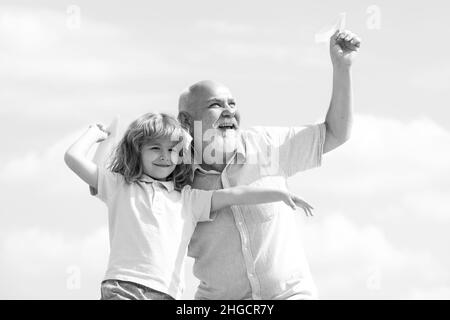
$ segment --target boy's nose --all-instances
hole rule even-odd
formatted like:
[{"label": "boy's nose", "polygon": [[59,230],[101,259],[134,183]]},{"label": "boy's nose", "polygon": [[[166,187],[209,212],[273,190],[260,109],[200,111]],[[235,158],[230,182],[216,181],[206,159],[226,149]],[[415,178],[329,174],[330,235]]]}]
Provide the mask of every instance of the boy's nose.
[{"label": "boy's nose", "polygon": [[166,161],[170,160],[170,152],[166,151],[165,151],[161,153],[160,159]]}]

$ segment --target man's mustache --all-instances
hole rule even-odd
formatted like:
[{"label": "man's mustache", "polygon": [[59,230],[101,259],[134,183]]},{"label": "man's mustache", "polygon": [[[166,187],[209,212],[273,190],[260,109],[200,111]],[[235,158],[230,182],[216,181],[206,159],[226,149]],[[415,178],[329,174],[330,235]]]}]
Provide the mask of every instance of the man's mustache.
[{"label": "man's mustache", "polygon": [[237,118],[235,117],[229,117],[225,118],[220,118],[211,126],[215,129],[219,128],[221,126],[231,126],[238,130],[239,126],[239,122]]}]

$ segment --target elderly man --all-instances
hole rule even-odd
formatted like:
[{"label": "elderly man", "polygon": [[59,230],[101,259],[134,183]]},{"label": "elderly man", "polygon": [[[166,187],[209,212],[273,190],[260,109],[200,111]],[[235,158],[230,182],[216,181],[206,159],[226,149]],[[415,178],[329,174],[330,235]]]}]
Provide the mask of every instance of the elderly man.
[{"label": "elderly man", "polygon": [[[360,39],[348,31],[334,33],[330,40],[330,51],[333,67],[333,90],[330,106],[324,123],[302,127],[282,128],[267,128],[263,127],[247,130],[239,130],[239,113],[234,98],[227,87],[212,81],[201,81],[191,86],[182,93],[179,100],[179,118],[190,130],[194,138],[194,147],[198,163],[195,167],[193,187],[208,190],[240,185],[268,185],[286,189],[286,179],[298,172],[320,166],[322,155],[342,144],[349,138],[352,119],[351,65],[360,45]],[[195,299],[307,299],[316,297],[316,291],[302,247],[299,227],[300,217],[281,202],[265,205],[231,207],[216,215],[213,222],[199,223],[190,242],[188,255],[195,259],[194,274],[200,281]]]}]

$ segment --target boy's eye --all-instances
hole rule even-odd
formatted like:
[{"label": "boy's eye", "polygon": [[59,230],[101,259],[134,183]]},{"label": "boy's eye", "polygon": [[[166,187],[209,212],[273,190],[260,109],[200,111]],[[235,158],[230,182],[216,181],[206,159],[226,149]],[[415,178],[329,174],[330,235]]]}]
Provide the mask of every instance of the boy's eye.
[{"label": "boy's eye", "polygon": [[214,103],[209,106],[211,108],[217,107],[221,107],[219,103]]}]

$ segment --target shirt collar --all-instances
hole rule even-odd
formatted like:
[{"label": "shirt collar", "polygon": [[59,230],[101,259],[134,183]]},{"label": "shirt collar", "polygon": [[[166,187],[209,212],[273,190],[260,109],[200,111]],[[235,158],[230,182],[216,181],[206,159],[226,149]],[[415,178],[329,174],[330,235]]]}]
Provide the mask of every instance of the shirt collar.
[{"label": "shirt collar", "polygon": [[157,180],[145,174],[143,174],[138,180],[138,181],[146,183],[153,183],[161,185],[165,187],[168,192],[172,192],[174,189],[174,185],[173,181],[165,181]]}]

